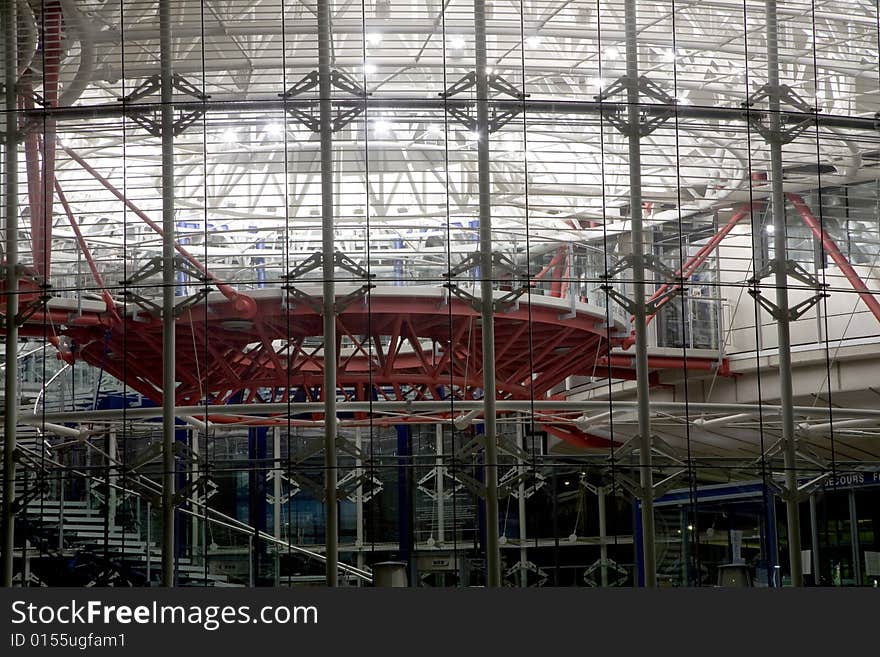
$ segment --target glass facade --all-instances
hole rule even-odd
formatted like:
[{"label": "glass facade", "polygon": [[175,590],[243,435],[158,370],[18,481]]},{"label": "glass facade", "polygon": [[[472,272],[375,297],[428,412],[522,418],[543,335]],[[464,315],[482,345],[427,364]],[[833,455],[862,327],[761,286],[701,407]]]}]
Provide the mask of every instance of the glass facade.
[{"label": "glass facade", "polygon": [[876,2],[807,0],[411,1],[8,0],[4,4],[3,225],[4,446],[3,571],[5,585],[370,586],[389,562],[400,564],[412,586],[712,586],[728,566],[746,565],[752,585],[873,585],[880,576],[877,505],[880,464],[877,392],[880,231],[880,18]]}]

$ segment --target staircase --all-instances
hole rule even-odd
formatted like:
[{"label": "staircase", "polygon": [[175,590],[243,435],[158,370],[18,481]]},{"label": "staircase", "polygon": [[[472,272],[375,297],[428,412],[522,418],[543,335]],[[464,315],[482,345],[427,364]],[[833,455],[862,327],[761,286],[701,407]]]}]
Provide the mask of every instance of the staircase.
[{"label": "staircase", "polygon": [[[160,528],[150,526],[146,512],[123,522],[108,522],[101,502],[92,493],[92,500],[63,500],[57,492],[60,469],[42,468],[38,457],[42,452],[42,440],[35,430],[23,429],[18,436],[18,444],[22,453],[15,488],[16,501],[25,505],[16,512],[15,530],[17,582],[34,586],[159,586],[161,555],[161,547],[152,539],[159,536]],[[178,586],[230,586],[227,576],[205,572],[205,567],[182,556],[175,561]],[[134,494],[127,493],[126,498],[141,502]]]}]

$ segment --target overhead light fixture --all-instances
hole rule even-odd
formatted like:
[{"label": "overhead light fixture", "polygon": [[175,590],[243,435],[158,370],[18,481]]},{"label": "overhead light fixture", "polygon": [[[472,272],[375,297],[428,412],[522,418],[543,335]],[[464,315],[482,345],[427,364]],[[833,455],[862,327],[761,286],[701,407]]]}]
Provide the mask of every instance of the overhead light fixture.
[{"label": "overhead light fixture", "polygon": [[284,125],[278,122],[273,122],[266,125],[264,130],[267,135],[274,138],[278,138],[284,135]]},{"label": "overhead light fixture", "polygon": [[364,62],[363,66],[363,70],[364,74],[369,75],[376,73],[377,68],[375,64],[368,62]]},{"label": "overhead light fixture", "polygon": [[606,83],[604,79],[600,77],[592,77],[589,82],[590,86],[594,88],[597,91],[601,92],[604,88]]},{"label": "overhead light fixture", "polygon": [[458,50],[464,49],[466,44],[464,37],[455,35],[451,37],[449,43],[450,48]]},{"label": "overhead light fixture", "polygon": [[538,35],[532,35],[525,38],[526,45],[530,48],[536,48],[540,46],[542,42],[542,38]]},{"label": "overhead light fixture", "polygon": [[620,55],[619,49],[615,46],[610,46],[605,49],[604,53],[606,60],[615,60],[619,59]]},{"label": "overhead light fixture", "polygon": [[376,46],[380,45],[383,39],[383,35],[380,33],[375,32],[371,33],[367,33],[365,38],[369,46]]},{"label": "overhead light fixture", "polygon": [[223,131],[221,136],[222,140],[225,144],[237,144],[239,140],[237,131],[233,128],[228,128]]},{"label": "overhead light fixture", "polygon": [[378,119],[373,124],[374,131],[377,136],[382,136],[387,135],[390,133],[392,126],[388,121],[383,119]]}]

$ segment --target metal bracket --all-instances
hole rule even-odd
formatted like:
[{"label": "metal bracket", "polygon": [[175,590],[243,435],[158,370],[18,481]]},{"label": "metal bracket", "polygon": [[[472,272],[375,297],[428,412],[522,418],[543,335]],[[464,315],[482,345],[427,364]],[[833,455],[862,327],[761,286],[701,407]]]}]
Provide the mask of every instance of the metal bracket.
[{"label": "metal bracket", "polygon": [[187,483],[184,487],[176,491],[172,497],[172,506],[178,506],[188,500],[192,493],[200,492],[204,501],[216,494],[218,490],[218,485],[206,474],[202,474],[196,479]]},{"label": "metal bracket", "polygon": [[[163,259],[160,255],[152,258],[131,277],[119,283],[125,288],[134,286],[163,271]],[[123,289],[122,296],[130,300],[151,314],[161,317],[163,311],[162,306],[132,290]],[[209,295],[213,288],[202,285],[195,294],[175,304],[173,312],[175,317],[180,317],[183,312]],[[180,255],[175,255],[173,261],[174,272],[182,272],[203,283],[211,280]]]},{"label": "metal bracket", "polygon": [[[360,99],[371,95],[352,78],[341,71],[333,70],[330,74],[330,85]],[[287,100],[303,94],[319,86],[319,74],[318,70],[313,70],[298,81],[285,92],[277,95],[281,98]],[[292,118],[312,132],[318,133],[321,129],[321,123],[320,119],[313,110],[305,110],[294,107],[285,107],[286,111]],[[336,133],[366,111],[364,106],[356,106],[343,109],[337,107],[336,116],[332,121],[331,130]]]},{"label": "metal bracket", "polygon": [[[815,116],[820,109],[806,102],[792,87],[784,84],[774,87],[769,84],[764,84],[741,105],[746,109],[745,116],[748,123],[769,143],[787,144],[793,141],[815,122]],[[782,128],[777,132],[772,131],[764,121],[762,115],[748,110],[748,108],[765,99],[773,97],[774,93],[778,93],[780,104],[785,103],[801,113],[807,114],[808,118],[803,119],[786,128]]]},{"label": "metal bracket", "polygon": [[[645,76],[639,76],[635,81],[625,75],[619,78],[600,94],[595,96],[595,100],[600,103],[617,94],[630,91],[634,86],[640,94],[657,101],[661,104],[670,106],[664,111],[658,112],[652,116],[646,110],[642,109],[638,129],[638,137],[644,137],[652,133],[674,115],[678,100],[672,97],[654,82]],[[621,107],[602,107],[602,114],[620,133],[629,134],[633,128],[623,116]]]},{"label": "metal bracket", "polygon": [[[352,502],[356,502],[356,491],[360,486],[362,489],[362,498],[365,503],[374,497],[383,490],[384,484],[361,465],[362,472],[359,475],[356,470],[352,470],[347,473],[337,481],[337,500],[347,499]],[[365,483],[372,484],[365,490],[363,490]]]},{"label": "metal bracket", "polygon": [[319,85],[319,74],[317,70],[313,70],[291,86],[288,90],[277,95],[281,98],[286,99],[292,98],[307,92]]},{"label": "metal bracket", "polygon": [[[828,285],[820,281],[816,276],[805,269],[798,263],[792,260],[774,259],[747,281],[752,286],[747,292],[776,320],[788,319],[788,321],[795,321],[821,300],[830,296],[825,290]],[[784,270],[787,277],[793,278],[817,290],[813,296],[804,300],[790,308],[783,309],[762,295],[758,285],[761,280],[780,271],[780,267]]]},{"label": "metal bracket", "polygon": [[[493,308],[495,312],[501,312],[516,304],[517,300],[534,285],[523,273],[509,257],[499,252],[492,252],[492,269],[491,276],[493,280],[499,280],[506,274],[510,275],[512,281],[519,279],[519,286],[512,289],[506,294],[493,302]],[[470,293],[463,290],[456,284],[451,281],[452,278],[477,267],[481,266],[481,253],[469,253],[460,263],[442,275],[449,281],[441,286],[448,289],[450,293],[466,302],[470,306],[479,312],[482,310],[482,300]]]},{"label": "metal bracket", "polygon": [[[489,134],[497,132],[523,111],[521,106],[512,106],[499,110],[493,107],[488,126]],[[487,83],[489,88],[517,100],[523,100],[530,95],[522,92],[509,82],[497,74],[486,74]],[[449,98],[469,90],[477,85],[477,71],[470,71],[452,85],[445,91],[438,94],[443,98]],[[477,129],[477,121],[471,114],[470,108],[465,109],[455,106],[447,106],[446,112],[470,131]]]},{"label": "metal bracket", "polygon": [[[334,302],[334,313],[338,314],[357,300],[362,298],[372,289],[377,286],[371,280],[376,277],[341,251],[334,251],[333,256],[334,268],[339,268],[349,272],[358,278],[367,280],[367,282],[359,288],[341,297]],[[319,251],[314,253],[288,273],[281,276],[282,280],[289,281],[280,288],[287,290],[295,299],[306,304],[318,314],[323,314],[323,304],[319,303],[314,297],[303,292],[290,283],[323,266],[324,260],[323,253]]]},{"label": "metal bracket", "polygon": [[[524,483],[523,496],[525,500],[537,493],[546,483],[546,477],[542,474],[536,471],[525,468],[520,472],[518,467],[513,467],[504,474],[499,480],[499,496],[505,496],[510,495],[519,500],[519,487],[520,483]],[[531,483],[528,482],[532,479]]]},{"label": "metal bracket", "polygon": [[[280,499],[276,500],[273,494],[267,493],[267,500],[270,505],[279,504],[283,504],[299,493],[301,489],[299,485],[294,481],[285,473],[280,473],[274,469],[269,471],[266,477],[267,484],[274,481],[276,476],[281,477],[282,493]],[[286,483],[287,492],[283,491]],[[268,485],[266,490],[269,490]]]},{"label": "metal bracket", "polygon": [[[669,267],[657,256],[653,254],[643,254],[643,268],[661,275],[668,286],[666,290],[658,297],[645,303],[645,310],[647,315],[653,315],[672,298],[686,290],[685,279]],[[606,282],[598,288],[603,291],[611,298],[624,308],[627,313],[634,314],[636,309],[635,303]],[[605,281],[609,281],[620,273],[633,267],[634,259],[633,253],[621,258],[605,273],[599,277]]]},{"label": "metal bracket", "polygon": [[[161,90],[161,76],[157,74],[146,79],[127,96],[119,97],[118,101],[124,103],[132,103],[152,95]],[[182,93],[202,101],[207,101],[211,96],[204,93],[180,74],[174,73],[172,77],[172,88]],[[172,131],[174,136],[178,136],[205,114],[205,109],[197,109],[190,112],[182,112],[174,122]],[[154,137],[162,137],[162,131],[161,122],[147,116],[146,111],[141,113],[135,112],[131,113],[131,119]],[[157,111],[153,109],[151,113],[154,117]]]},{"label": "metal bracket", "polygon": [[[15,325],[19,327],[23,325],[40,307],[44,308],[52,297],[50,293],[52,286],[36,274],[29,268],[19,264],[14,270],[20,281],[27,281],[40,290],[42,294],[22,305],[13,320]],[[3,315],[0,319],[0,330],[5,331],[7,326],[7,318]],[[6,281],[6,271],[5,268],[0,272],[0,281]],[[19,290],[19,295],[22,296],[22,290]]]}]

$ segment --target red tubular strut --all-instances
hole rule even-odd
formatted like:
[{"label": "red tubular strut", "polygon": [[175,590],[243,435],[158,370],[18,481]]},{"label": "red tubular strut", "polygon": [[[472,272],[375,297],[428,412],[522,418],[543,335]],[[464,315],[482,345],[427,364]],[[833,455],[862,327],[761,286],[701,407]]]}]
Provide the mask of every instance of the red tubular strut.
[{"label": "red tubular strut", "polygon": [[841,271],[873,315],[880,321],[880,305],[874,295],[824,228],[801,196],[794,194],[786,194],[787,198],[791,201],[803,221],[810,229],[816,239],[821,241],[824,249]]},{"label": "red tubular strut", "polygon": [[80,248],[87,262],[96,283],[100,288],[103,299],[109,312],[117,323],[121,321],[116,309],[116,305],[106,286],[80,230],[65,196],[59,182],[55,180],[55,190],[69,222],[74,232]]},{"label": "red tubular strut", "polygon": [[[247,319],[253,318],[256,314],[256,304],[252,298],[237,291],[229,285],[221,281],[215,276],[199,261],[175,241],[175,249],[189,262],[210,280],[226,298],[232,301],[237,312]],[[115,186],[92,167],[80,156],[70,148],[62,145],[61,148],[75,161],[149,226],[160,236],[164,235],[162,228],[121,193]]]},{"label": "red tubular strut", "polygon": [[[753,208],[760,207],[761,203],[757,202],[753,204],[744,204],[735,212],[724,226],[702,247],[681,266],[675,273],[675,277],[687,281],[696,271],[708,258],[723,240],[742,219],[750,215]],[[667,291],[673,285],[669,283],[664,283],[649,297],[648,302],[655,300]],[[671,301],[672,297],[668,297],[658,305],[656,312],[648,315],[645,322],[649,323],[655,318],[657,311]],[[634,337],[630,336],[625,342],[624,347],[627,348],[635,342]]]}]

